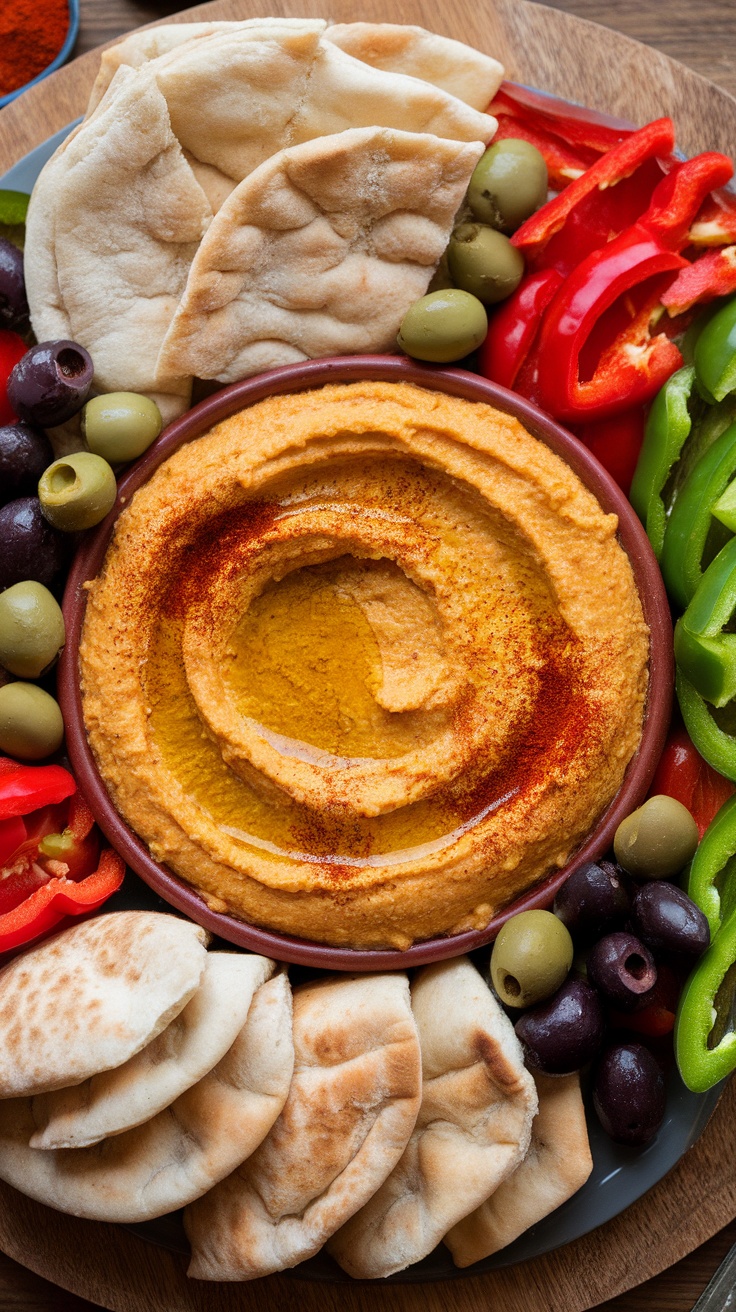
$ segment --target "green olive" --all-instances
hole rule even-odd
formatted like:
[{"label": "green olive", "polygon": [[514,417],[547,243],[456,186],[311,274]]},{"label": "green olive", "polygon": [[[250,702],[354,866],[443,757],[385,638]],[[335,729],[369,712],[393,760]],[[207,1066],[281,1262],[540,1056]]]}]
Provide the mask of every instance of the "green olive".
[{"label": "green olive", "polygon": [[497,994],[505,1004],[518,1008],[526,1008],[549,997],[558,990],[568,975],[573,959],[574,951],[572,939],[566,927],[553,913],[541,909],[518,913],[503,925],[494,943],[490,965],[492,982]]},{"label": "green olive", "polygon": [[0,750],[11,756],[27,760],[39,760],[48,756],[59,748],[63,739],[64,729],[61,711],[55,699],[36,685],[23,682],[13,682],[0,688]]},{"label": "green olive", "polygon": [[117,392],[96,397],[87,402],[82,412],[82,431],[90,451],[113,463],[126,462],[136,459],[147,449],[160,434],[163,424],[161,414],[155,402],[147,397],[131,392]]},{"label": "green olive", "polygon": [[511,244],[507,237],[490,227],[479,223],[466,223],[459,226],[451,237],[448,249],[448,258],[450,273],[456,285],[475,296],[485,304],[494,304],[506,298],[515,291],[521,280],[525,268],[523,256]]},{"label": "green olive", "polygon": [[115,476],[109,463],[98,455],[87,452],[78,452],[57,460],[44,471],[38,486],[38,494],[44,516],[55,528],[70,532],[89,528],[99,523],[113,507],[117,492]]},{"label": "green olive", "polygon": [[397,340],[399,347],[409,355],[417,359],[439,363],[448,363],[462,358],[481,345],[487,333],[488,323],[485,309],[478,299],[464,291],[453,288],[431,292],[413,304],[404,316]]},{"label": "green olive", "polygon": [[64,619],[59,605],[48,589],[38,582],[29,580],[16,583],[0,594],[0,663],[13,674],[26,679],[37,679],[55,660],[65,641]]},{"label": "green olive", "polygon": [[548,186],[547,166],[541,153],[529,141],[513,138],[507,138],[491,146],[480,159],[471,176],[467,197],[472,213],[478,220],[506,233],[512,233],[546,201]]},{"label": "green olive", "polygon": [[614,851],[617,861],[627,872],[640,879],[669,878],[679,873],[695,854],[699,839],[698,828],[691,814],[682,803],[666,795],[655,795],[620,823],[614,837]]}]

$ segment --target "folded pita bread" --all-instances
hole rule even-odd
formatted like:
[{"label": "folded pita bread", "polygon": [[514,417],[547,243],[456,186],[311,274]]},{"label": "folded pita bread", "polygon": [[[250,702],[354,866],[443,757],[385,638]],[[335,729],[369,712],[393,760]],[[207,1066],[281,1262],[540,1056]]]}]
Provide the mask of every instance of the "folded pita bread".
[{"label": "folded pita bread", "polygon": [[191,1277],[214,1280],[249,1280],[294,1265],[318,1251],[326,1239],[379,1187],[402,1153],[415,1122],[421,1094],[420,1054],[405,975],[390,974],[327,979],[294,990],[295,1072],[286,1106],[266,1141],[240,1169],[185,1213],[185,1226],[192,1245]]},{"label": "folded pita bread", "polygon": [[191,378],[153,373],[160,347],[183,291],[193,257],[213,212],[171,130],[166,102],[148,72],[121,68],[96,112],[46,165],[35,184],[29,208],[26,239],[25,276],[33,328],[38,340],[70,338],[85,346],[95,363],[95,385],[99,391],[134,390],[154,397],[166,421],[186,409],[191,393]]},{"label": "folded pita bread", "polygon": [[423,1091],[419,1116],[404,1154],[382,1186],[328,1243],[328,1250],[348,1273],[357,1278],[385,1277],[421,1259],[434,1249],[451,1225],[476,1207],[514,1171],[527,1153],[537,1100],[533,1079],[524,1066],[521,1048],[511,1024],[471,962],[463,957],[421,969],[412,986],[412,1006],[418,1029],[422,1056]]},{"label": "folded pita bread", "polygon": [[479,111],[485,111],[498,90],[504,70],[498,61],[465,44],[412,25],[381,23],[355,22],[328,26],[324,34],[325,40],[332,42],[353,57],[382,70],[413,76],[440,88]]},{"label": "folded pita bread", "polygon": [[424,292],[450,235],[454,217],[483,146],[375,127],[355,129],[283,150],[241,183],[219,210],[195,258],[184,296],[160,352],[159,367],[162,377],[185,373],[230,382],[282,364],[323,356],[392,349],[403,314]]},{"label": "folded pita bread", "polygon": [[549,1077],[537,1074],[535,1078],[539,1097],[539,1111],[533,1123],[529,1151],[520,1166],[483,1204],[453,1228],[444,1238],[457,1266],[465,1267],[503,1248],[558,1207],[579,1190],[588,1178],[593,1166],[580,1090],[579,1076]]},{"label": "folded pita bread", "polygon": [[147,1122],[207,1074],[227,1054],[246,1021],[254,993],[273,973],[276,964],[265,957],[222,952],[208,953],[202,982],[189,1003],[160,1035],[122,1066],[99,1074],[76,1086],[37,1096],[33,1102],[33,1119],[38,1128],[30,1140],[32,1147],[46,1149],[83,1147]]},{"label": "folded pita bread", "polygon": [[71,1214],[97,1220],[128,1223],[154,1218],[184,1205],[203,1194],[232,1170],[260,1144],[284,1105],[294,1064],[291,1035],[291,995],[287,978],[282,974],[262,985],[254,997],[247,1020],[233,1046],[212,1072],[146,1124],[89,1147],[43,1151],[28,1146],[35,1127],[31,1099],[12,1099],[0,1103],[0,1178],[40,1202]]},{"label": "folded pita bread", "polygon": [[142,911],[105,914],[68,929],[18,957],[0,972],[0,1099],[38,1093],[77,1084],[95,1074],[121,1065],[154,1039],[181,1012],[200,985],[207,959],[205,930],[191,922],[171,915]]}]

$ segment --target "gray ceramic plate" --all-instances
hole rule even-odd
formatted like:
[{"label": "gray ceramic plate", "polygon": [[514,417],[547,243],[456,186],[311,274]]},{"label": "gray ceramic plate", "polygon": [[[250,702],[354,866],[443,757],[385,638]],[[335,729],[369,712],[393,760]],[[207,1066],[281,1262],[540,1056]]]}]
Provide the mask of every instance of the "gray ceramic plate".
[{"label": "gray ceramic plate", "polygon": [[[574,1240],[616,1216],[654,1186],[697,1140],[715,1109],[722,1090],[721,1084],[705,1095],[690,1094],[674,1069],[669,1078],[666,1120],[654,1141],[640,1152],[620,1147],[610,1142],[592,1113],[588,1118],[594,1169],[586,1185],[569,1201],[498,1254],[462,1271],[454,1267],[445,1245],[440,1245],[429,1257],[390,1280],[398,1282],[418,1282],[450,1279],[510,1265],[537,1257]],[[0,179],[0,187],[30,192],[42,166],[68,133],[73,123],[28,154]],[[106,910],[135,909],[154,909],[171,913],[172,909],[129,871],[123,888],[107,905]],[[179,1252],[188,1252],[180,1214],[173,1214],[131,1229],[154,1244]],[[327,1255],[319,1255],[295,1269],[291,1274],[308,1279],[342,1283],[350,1280]],[[487,963],[488,951],[476,953],[476,964],[483,968]],[[294,981],[308,976],[298,968],[290,969]]]}]

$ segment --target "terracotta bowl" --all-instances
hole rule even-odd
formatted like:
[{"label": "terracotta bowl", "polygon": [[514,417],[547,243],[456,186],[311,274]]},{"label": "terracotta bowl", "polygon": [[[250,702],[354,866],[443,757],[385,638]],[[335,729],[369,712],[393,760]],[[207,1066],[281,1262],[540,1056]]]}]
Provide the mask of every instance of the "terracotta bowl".
[{"label": "terracotta bowl", "polygon": [[[451,957],[477,948],[492,940],[505,920],[522,909],[548,908],[564,879],[583,862],[599,858],[609,848],[618,823],[644,799],[662,750],[670,718],[673,678],[672,632],[669,608],[659,568],[641,524],[623,493],[588,450],[535,406],[512,393],[464,370],[436,368],[389,355],[318,360],[278,369],[222,389],[177,420],[121,480],[116,505],[104,522],[87,538],[76,557],[63,599],[67,639],[59,670],[59,695],[66,725],[68,753],[82,789],[103,832],[139,876],[167,902],[230,943],[288,962],[330,969],[358,971],[403,968]],[[118,815],[99,774],[84,729],[78,673],[78,649],[86,599],[84,584],[99,572],[118,514],[134,493],[175,450],[205,433],[216,423],[270,395],[365,379],[410,382],[472,401],[486,402],[514,416],[569,464],[606,510],[619,516],[619,539],[631,562],[651,636],[649,692],[641,746],[629,766],[621,788],[589,836],[565,868],[551,874],[495,917],[485,929],[418,942],[406,951],[338,949],[255,927],[229,915],[213,912],[192,888],[152,858],[145,844]]]}]

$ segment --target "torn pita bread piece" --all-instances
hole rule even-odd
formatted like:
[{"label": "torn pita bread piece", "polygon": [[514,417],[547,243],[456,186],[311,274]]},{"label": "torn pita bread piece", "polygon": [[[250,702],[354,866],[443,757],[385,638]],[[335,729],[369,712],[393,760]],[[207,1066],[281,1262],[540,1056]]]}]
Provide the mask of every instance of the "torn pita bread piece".
[{"label": "torn pita bread piece", "polygon": [[324,37],[358,60],[385,71],[402,73],[425,81],[445,91],[479,111],[484,112],[496,94],[504,73],[503,66],[495,59],[463,43],[412,25],[385,23],[353,22],[327,26]]},{"label": "torn pita bread piece", "polygon": [[39,340],[70,338],[88,349],[95,364],[95,387],[100,391],[130,390],[150,395],[160,406],[165,422],[188,407],[192,378],[154,372],[160,348],[184,289],[192,259],[212,216],[211,208],[172,132],[165,100],[147,72],[121,68],[96,112],[42,170],[31,196],[26,233],[25,275],[33,329]]},{"label": "torn pita bread piece", "polygon": [[405,310],[424,293],[447,242],[473,168],[483,150],[483,143],[461,144],[435,137],[379,128],[360,128],[281,151],[241,184],[218,212],[192,266],[185,294],[162,347],[159,365],[163,378],[178,373],[231,382],[283,364],[324,356],[391,350]]},{"label": "torn pita bread piece", "polygon": [[86,1148],[39,1150],[28,1145],[35,1128],[32,1099],[11,1099],[0,1103],[0,1178],[40,1202],[73,1215],[110,1222],[133,1223],[157,1217],[182,1206],[201,1196],[251,1154],[267,1134],[285,1103],[294,1064],[291,1033],[291,992],[287,977],[282,973],[260,986],[253,999],[247,1021],[228,1053],[213,1070],[166,1109],[141,1126]]},{"label": "torn pita bread piece", "polygon": [[38,1127],[31,1140],[31,1147],[46,1149],[83,1147],[142,1124],[161,1111],[211,1071],[232,1046],[245,1023],[254,993],[273,973],[276,963],[261,956],[222,952],[208,953],[202,982],[187,1006],[154,1040],[123,1065],[96,1075],[76,1086],[37,1096],[33,1103],[33,1118]]},{"label": "torn pita bread piece", "polygon": [[146,911],[106,913],[70,928],[24,953],[0,971],[0,1099],[33,1094],[77,1084],[101,1071],[120,1066],[147,1045],[178,1016],[199,987],[205,970],[207,934],[201,927],[176,916]]},{"label": "torn pita bread piece", "polygon": [[405,1152],[391,1174],[373,1196],[328,1242],[328,1251],[351,1276],[364,1279],[388,1276],[425,1257],[438,1245],[450,1226],[477,1206],[517,1168],[528,1149],[537,1100],[533,1078],[525,1068],[521,1048],[511,1023],[469,959],[462,957],[419,970],[412,986],[412,1006],[418,1029],[422,1059],[423,1088],[421,1110]]},{"label": "torn pita bread piece", "polygon": [[327,1238],[375,1192],[400,1158],[416,1120],[421,1096],[420,1052],[406,977],[401,973],[325,979],[294,990],[295,1071],[287,1103],[266,1141],[242,1167],[185,1213],[185,1227],[193,1248],[189,1276],[211,1280],[246,1280],[291,1267],[317,1252]]},{"label": "torn pita bread piece", "polygon": [[593,1167],[578,1073],[561,1077],[534,1074],[539,1098],[539,1111],[533,1123],[530,1147],[521,1165],[483,1204],[450,1230],[444,1238],[457,1266],[465,1267],[502,1249],[565,1202],[585,1184]]}]

